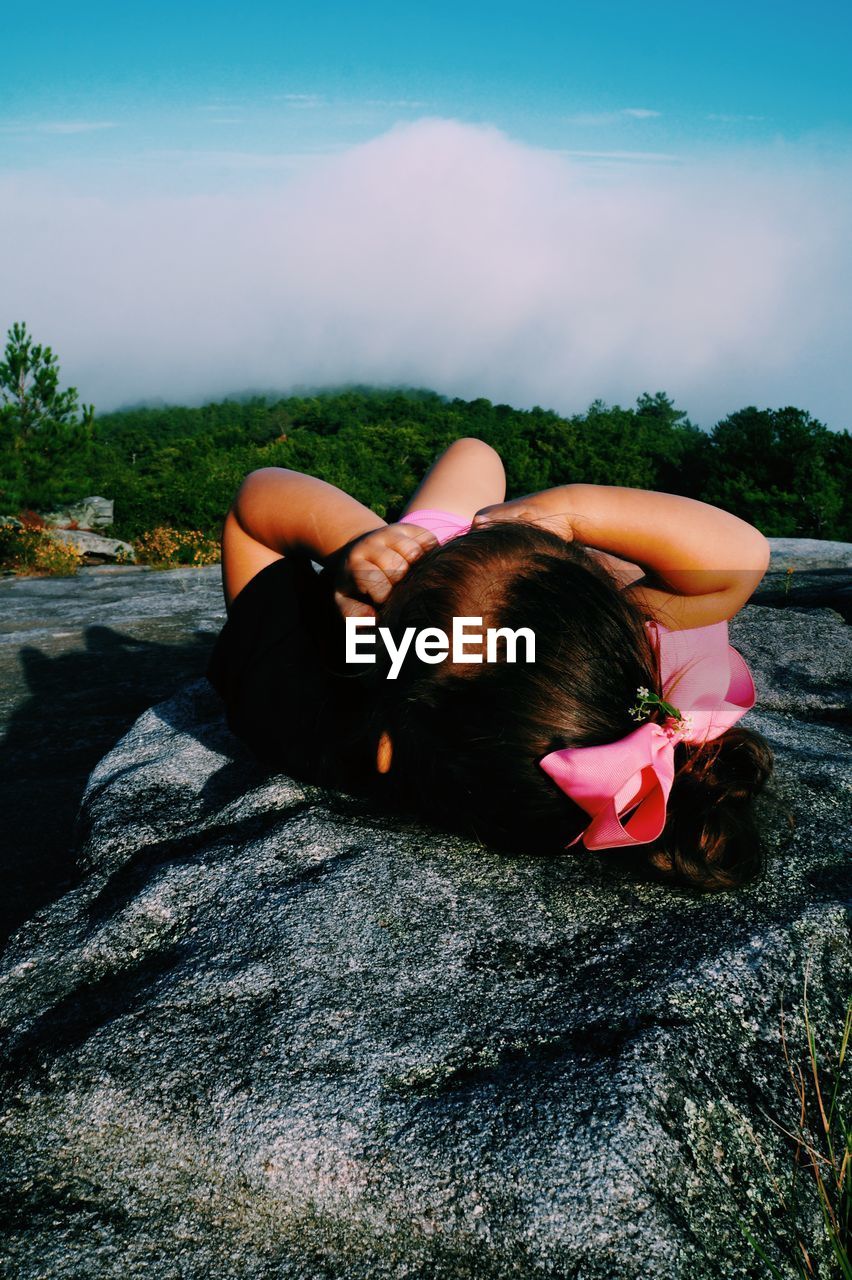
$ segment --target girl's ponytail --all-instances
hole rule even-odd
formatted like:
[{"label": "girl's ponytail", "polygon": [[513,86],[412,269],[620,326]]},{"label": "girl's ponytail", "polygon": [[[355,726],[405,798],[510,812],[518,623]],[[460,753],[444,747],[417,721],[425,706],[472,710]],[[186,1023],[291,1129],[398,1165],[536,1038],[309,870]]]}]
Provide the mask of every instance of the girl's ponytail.
[{"label": "girl's ponytail", "polygon": [[678,746],[679,765],[668,801],[666,826],[658,841],[645,854],[651,876],[662,881],[711,892],[732,889],[755,878],[763,868],[763,849],[754,813],[753,798],[762,790],[772,771],[773,757],[768,743],[759,733],[735,726],[713,741],[692,749],[687,743]]}]

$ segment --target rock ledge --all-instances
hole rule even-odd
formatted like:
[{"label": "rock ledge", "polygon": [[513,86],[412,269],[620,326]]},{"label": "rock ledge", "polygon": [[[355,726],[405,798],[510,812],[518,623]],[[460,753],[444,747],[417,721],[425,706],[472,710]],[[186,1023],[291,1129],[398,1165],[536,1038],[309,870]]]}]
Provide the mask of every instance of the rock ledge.
[{"label": "rock ledge", "polygon": [[[778,1036],[783,1002],[791,1045],[802,1047],[801,989],[808,965],[810,1013],[819,1037],[838,1030],[852,973],[848,801],[849,629],[829,610],[801,614],[749,605],[731,625],[732,639],[756,672],[761,708],[748,717],[778,751],[774,793],[761,806],[769,850],[768,876],[744,891],[704,898],[641,883],[600,858],[529,859],[505,856],[371,815],[359,801],[262,773],[227,732],[216,695],[200,680],[144,714],[89,778],[77,830],[86,879],[15,935],[0,981],[6,1076],[1,1140],[8,1261],[16,1277],[181,1280],[452,1278],[732,1280],[767,1274],[739,1228],[743,1221],[786,1274],[775,1195],[755,1142],[780,1185],[789,1183],[793,1148],[766,1117],[793,1125],[797,1112]],[[807,1247],[828,1266],[816,1201],[806,1209]]]}]

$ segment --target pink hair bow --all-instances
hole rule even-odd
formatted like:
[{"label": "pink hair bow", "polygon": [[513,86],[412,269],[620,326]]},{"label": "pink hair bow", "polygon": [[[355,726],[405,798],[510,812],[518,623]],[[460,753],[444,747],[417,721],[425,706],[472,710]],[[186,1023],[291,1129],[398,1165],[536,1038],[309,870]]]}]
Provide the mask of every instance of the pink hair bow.
[{"label": "pink hair bow", "polygon": [[[570,844],[582,839],[588,849],[597,849],[652,842],[661,834],[666,822],[666,805],[674,777],[674,749],[677,741],[696,742],[713,740],[733,725],[755,704],[753,679],[742,656],[728,642],[727,621],[685,631],[671,631],[658,622],[648,621],[646,626],[658,657],[663,699],[676,705],[683,719],[668,717],[664,724],[646,722],[620,740],[604,745],[563,749],[548,754],[538,764],[592,818],[588,825]],[[625,824],[621,819],[633,809]]]}]

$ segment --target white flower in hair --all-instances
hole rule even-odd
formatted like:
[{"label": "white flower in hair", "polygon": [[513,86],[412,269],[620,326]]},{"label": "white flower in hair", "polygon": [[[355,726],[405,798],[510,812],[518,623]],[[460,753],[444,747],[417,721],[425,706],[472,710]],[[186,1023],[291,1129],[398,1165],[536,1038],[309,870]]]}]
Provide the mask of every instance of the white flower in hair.
[{"label": "white flower in hair", "polygon": [[679,709],[645,687],[640,685],[636,690],[639,700],[629,711],[631,718],[638,721],[642,721],[652,714],[657,706],[666,713],[667,718],[677,724],[667,726],[666,731],[670,733],[674,733],[679,731],[690,732],[693,726],[691,716],[683,715]]}]

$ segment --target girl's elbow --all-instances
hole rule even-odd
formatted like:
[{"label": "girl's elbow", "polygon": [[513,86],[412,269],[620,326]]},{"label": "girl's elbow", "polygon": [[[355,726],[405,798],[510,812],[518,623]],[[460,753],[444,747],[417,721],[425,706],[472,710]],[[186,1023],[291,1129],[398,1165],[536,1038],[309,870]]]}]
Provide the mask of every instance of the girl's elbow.
[{"label": "girl's elbow", "polygon": [[737,541],[736,562],[728,566],[734,582],[750,583],[752,591],[757,587],[769,568],[771,556],[771,546],[766,537],[757,529],[748,525],[748,536],[741,535]]},{"label": "girl's elbow", "polygon": [[245,475],[236,494],[232,508],[237,519],[243,528],[247,530],[270,510],[280,506],[292,491],[292,481],[293,473],[284,468],[273,466],[267,466],[252,470]]},{"label": "girl's elbow", "polygon": [[771,558],[771,547],[767,538],[760,531],[755,530],[754,553],[754,570],[760,574],[758,581],[762,579],[769,567]]},{"label": "girl's elbow", "polygon": [[733,576],[733,580],[728,590],[730,601],[729,618],[739,611],[751,598],[765,576],[770,562],[771,548],[766,538],[758,533],[747,559],[744,556],[742,565]]},{"label": "girl's elbow", "polygon": [[472,460],[478,466],[487,466],[504,475],[504,467],[502,459],[496,449],[478,437],[461,437],[450,445],[448,451]]},{"label": "girl's elbow", "polygon": [[758,570],[765,574],[770,562],[771,548],[768,539],[753,525],[739,518],[739,527],[734,536],[738,542],[742,559],[740,567]]},{"label": "girl's elbow", "polygon": [[275,483],[283,475],[294,474],[285,468],[272,465],[268,465],[254,469],[246,474],[243,480],[243,485],[248,485],[257,486],[266,483]]},{"label": "girl's elbow", "polygon": [[479,437],[458,437],[449,447],[455,451],[476,452],[487,454],[499,459],[499,455],[495,449]]}]

